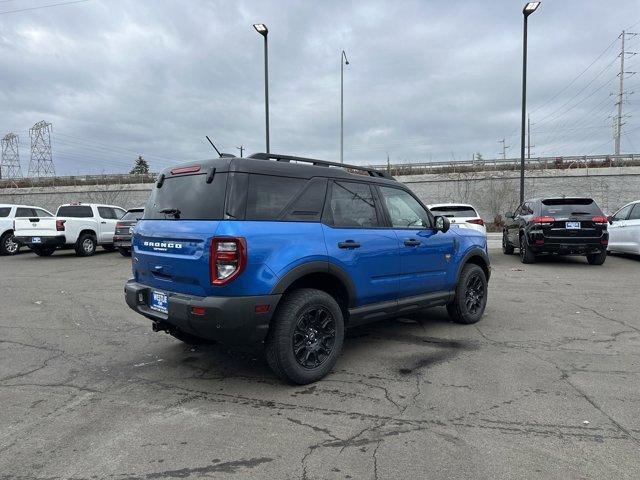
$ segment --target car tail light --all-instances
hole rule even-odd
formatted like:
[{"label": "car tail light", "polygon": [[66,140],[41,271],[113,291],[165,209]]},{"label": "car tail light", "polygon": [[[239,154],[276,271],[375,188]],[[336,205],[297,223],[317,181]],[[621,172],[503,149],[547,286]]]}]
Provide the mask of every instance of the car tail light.
[{"label": "car tail light", "polygon": [[247,259],[247,255],[246,242],[244,238],[228,238],[220,237],[213,239],[210,249],[210,276],[212,285],[222,286],[230,282],[242,273],[246,265]]},{"label": "car tail light", "polygon": [[555,222],[555,218],[553,217],[544,216],[542,217],[536,217],[533,219],[533,223],[537,225],[545,226],[549,226],[553,224]]},{"label": "car tail light", "polygon": [[607,217],[603,216],[595,216],[592,218],[593,224],[601,226],[606,225],[608,224],[608,220]]},{"label": "car tail light", "polygon": [[125,228],[125,225],[121,224],[122,223],[117,223],[115,229],[116,227],[116,230]]},{"label": "car tail light", "polygon": [[479,218],[475,219],[467,220],[466,223],[470,223],[472,224],[484,226],[485,224],[484,220],[482,218]]},{"label": "car tail light", "polygon": [[608,238],[601,238],[600,243],[604,246],[608,246]]},{"label": "car tail light", "polygon": [[544,239],[535,239],[534,243],[537,247],[538,246],[544,245],[545,241]]},{"label": "car tail light", "polygon": [[66,220],[56,220],[56,231],[65,231],[65,224]]},{"label": "car tail light", "polygon": [[195,173],[200,171],[200,166],[187,166],[189,167],[184,167],[176,168],[171,170],[171,174],[174,175],[190,173]]}]

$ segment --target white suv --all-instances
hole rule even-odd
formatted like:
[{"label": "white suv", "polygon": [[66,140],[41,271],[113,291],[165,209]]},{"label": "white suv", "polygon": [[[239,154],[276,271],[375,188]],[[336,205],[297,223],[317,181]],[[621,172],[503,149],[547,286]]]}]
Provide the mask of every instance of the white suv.
[{"label": "white suv", "polygon": [[449,220],[452,228],[466,228],[478,231],[486,235],[486,228],[484,220],[479,216],[476,210],[472,205],[456,203],[444,203],[440,204],[427,205],[434,216],[440,216],[447,217]]},{"label": "white suv", "polygon": [[39,256],[50,256],[59,247],[74,247],[78,256],[89,256],[94,254],[98,245],[110,251],[116,250],[113,243],[116,223],[126,212],[123,208],[117,206],[97,204],[74,203],[62,205],[58,208],[55,218],[34,218],[16,219],[15,224],[15,237],[16,241],[27,246]]},{"label": "white suv", "polygon": [[24,205],[0,204],[0,255],[13,255],[19,252],[20,244],[14,241],[14,219],[19,218],[26,218],[35,217],[40,218],[53,217],[52,213],[40,207]]}]

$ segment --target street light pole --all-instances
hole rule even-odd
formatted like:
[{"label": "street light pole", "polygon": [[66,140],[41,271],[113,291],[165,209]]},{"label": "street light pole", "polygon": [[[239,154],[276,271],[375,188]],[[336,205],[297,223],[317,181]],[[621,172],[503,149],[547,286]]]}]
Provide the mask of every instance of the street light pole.
[{"label": "street light pole", "polygon": [[343,139],[344,131],[343,106],[343,101],[344,97],[343,92],[343,88],[344,84],[343,79],[344,66],[349,64],[346,54],[344,50],[342,50],[340,62],[341,64],[341,87],[340,110],[341,125],[340,130],[340,162],[344,164],[343,153],[343,149],[344,143]]},{"label": "street light pole", "polygon": [[527,64],[527,38],[528,16],[532,14],[537,9],[541,2],[528,2],[523,9],[524,24],[523,25],[523,58],[522,81],[521,134],[521,154],[520,177],[520,203],[524,203],[525,175],[525,134],[526,112],[526,86]]},{"label": "street light pole", "polygon": [[264,40],[264,57],[265,79],[265,111],[266,133],[266,153],[270,153],[270,144],[269,121],[269,102],[268,79],[268,29],[266,25],[262,24],[254,24],[253,26],[259,34],[263,36]]}]

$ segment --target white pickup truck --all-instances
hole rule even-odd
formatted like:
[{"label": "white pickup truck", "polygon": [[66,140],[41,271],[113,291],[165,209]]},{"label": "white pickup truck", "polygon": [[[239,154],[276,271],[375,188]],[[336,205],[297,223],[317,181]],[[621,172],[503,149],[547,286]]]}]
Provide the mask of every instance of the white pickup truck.
[{"label": "white pickup truck", "polygon": [[39,256],[50,256],[58,248],[74,248],[78,256],[90,256],[94,254],[99,244],[108,251],[116,250],[113,244],[116,222],[127,212],[119,206],[96,204],[73,203],[61,205],[58,209],[55,217],[47,218],[41,218],[37,217],[16,219],[15,224],[14,238],[19,244],[27,246]]},{"label": "white pickup truck", "polygon": [[14,239],[14,220],[21,218],[31,218],[36,217],[40,218],[53,217],[52,213],[40,207],[25,205],[0,204],[0,255],[13,255],[19,252],[20,246]]}]

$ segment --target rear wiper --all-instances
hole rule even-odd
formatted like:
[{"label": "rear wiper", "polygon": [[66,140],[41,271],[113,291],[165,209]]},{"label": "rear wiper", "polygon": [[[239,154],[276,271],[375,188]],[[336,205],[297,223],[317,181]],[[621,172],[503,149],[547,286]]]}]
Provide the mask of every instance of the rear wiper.
[{"label": "rear wiper", "polygon": [[175,219],[179,219],[180,217],[180,210],[176,208],[166,208],[164,209],[159,210],[159,214],[160,213],[168,215],[173,215]]}]

